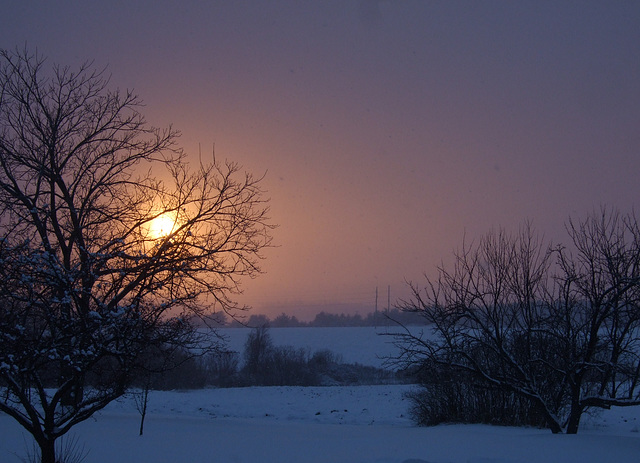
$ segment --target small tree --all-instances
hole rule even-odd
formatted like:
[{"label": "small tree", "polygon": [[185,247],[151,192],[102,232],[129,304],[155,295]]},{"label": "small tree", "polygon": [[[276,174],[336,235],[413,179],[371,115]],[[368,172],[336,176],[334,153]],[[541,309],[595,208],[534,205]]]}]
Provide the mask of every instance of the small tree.
[{"label": "small tree", "polygon": [[264,324],[252,329],[247,338],[245,343],[243,357],[244,357],[243,374],[249,378],[249,383],[252,384],[262,383],[264,377],[268,374],[265,370],[269,368],[268,359],[273,348],[273,343],[268,329],[268,325]]},{"label": "small tree", "polygon": [[267,209],[259,187],[260,179],[241,173],[237,164],[213,162],[188,169],[185,156],[176,146],[177,131],[149,128],[140,112],[141,102],[134,94],[109,91],[105,76],[87,64],[76,70],[55,66],[50,74],[45,71],[44,60],[27,52],[0,51],[0,363],[1,411],[11,416],[32,435],[40,448],[42,463],[55,463],[55,440],[126,391],[150,352],[172,359],[173,352],[207,348],[191,321],[213,303],[227,312],[237,308],[231,297],[238,292],[239,278],[259,273],[260,250],[270,243]]},{"label": "small tree", "polygon": [[581,415],[590,407],[640,405],[638,385],[640,368],[640,234],[635,217],[604,211],[577,224],[571,222],[568,227],[573,251],[563,246],[552,247],[543,243],[527,224],[515,237],[502,231],[489,233],[474,246],[463,245],[451,270],[439,267],[437,280],[428,280],[425,291],[413,286],[414,298],[402,305],[405,311],[420,313],[431,326],[433,331],[421,336],[407,329],[395,337],[401,351],[400,360],[405,366],[420,370],[432,384],[434,379],[456,377],[472,383],[468,391],[490,389],[516,394],[532,404],[553,432],[577,433]]}]

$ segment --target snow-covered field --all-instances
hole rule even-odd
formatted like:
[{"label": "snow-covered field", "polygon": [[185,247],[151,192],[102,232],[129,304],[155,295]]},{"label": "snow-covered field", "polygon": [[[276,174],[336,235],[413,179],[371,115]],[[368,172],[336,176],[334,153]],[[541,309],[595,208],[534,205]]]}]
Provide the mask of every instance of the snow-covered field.
[{"label": "snow-covered field", "polygon": [[[390,386],[325,387],[304,388],[294,387],[215,389],[181,392],[152,392],[143,437],[138,436],[139,416],[132,398],[126,397],[108,407],[92,419],[76,427],[71,434],[87,451],[86,463],[139,463],[144,462],[189,463],[286,463],[290,462],[329,463],[534,463],[565,462],[588,463],[613,462],[640,462],[640,408],[615,409],[587,418],[579,434],[574,436],[554,435],[545,430],[477,425],[449,425],[427,428],[414,427],[408,416],[408,403],[402,396],[411,386],[394,385]],[[32,446],[29,436],[9,417],[0,414],[0,463],[19,463]],[[325,340],[333,342],[335,337],[358,339],[359,335],[344,330],[340,333],[326,329]],[[349,349],[355,358],[365,359],[365,352],[355,353],[358,343],[353,343]],[[362,350],[375,353],[377,347],[363,343]],[[297,345],[292,341],[280,342],[273,331],[276,344]],[[312,332],[307,332],[306,342],[310,342]],[[334,349],[352,361],[344,352]]]},{"label": "snow-covered field", "polygon": [[[473,425],[451,425],[428,428],[414,427],[407,416],[407,404],[402,395],[409,386],[361,386],[314,388],[286,387],[205,390],[186,392],[156,392],[151,394],[144,435],[138,436],[139,416],[131,397],[112,404],[93,419],[78,426],[73,434],[88,452],[86,463],[195,462],[266,463],[308,462],[327,463],[511,463],[522,462],[543,463],[556,462],[595,463],[640,461],[640,412],[636,409],[621,409],[610,411],[590,420],[577,436],[554,435],[545,430]],[[31,445],[29,439],[11,419],[0,415],[0,462],[17,463]]]},{"label": "snow-covered field", "polygon": [[[299,348],[303,348],[312,353],[319,350],[328,349],[342,356],[345,363],[359,363],[365,365],[381,367],[386,356],[394,355],[397,349],[392,345],[393,338],[383,334],[393,332],[397,328],[389,327],[339,327],[331,328],[309,327],[295,327],[293,328],[268,328],[274,345],[289,345]],[[251,330],[250,328],[226,328],[218,330],[227,339],[229,349],[242,353],[246,339]]]}]

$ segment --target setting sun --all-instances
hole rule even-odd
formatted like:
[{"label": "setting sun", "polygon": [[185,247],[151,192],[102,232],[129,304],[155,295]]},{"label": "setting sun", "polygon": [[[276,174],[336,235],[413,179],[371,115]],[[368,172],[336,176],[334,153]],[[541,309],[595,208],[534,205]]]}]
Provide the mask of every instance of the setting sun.
[{"label": "setting sun", "polygon": [[177,227],[177,219],[175,213],[164,213],[152,220],[149,224],[149,236],[153,239],[157,239],[162,238],[174,232]]}]

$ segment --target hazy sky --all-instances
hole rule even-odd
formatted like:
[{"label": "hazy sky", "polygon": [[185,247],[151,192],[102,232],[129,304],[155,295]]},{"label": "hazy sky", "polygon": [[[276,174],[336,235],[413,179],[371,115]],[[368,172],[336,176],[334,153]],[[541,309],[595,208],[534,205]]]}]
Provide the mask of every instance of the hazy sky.
[{"label": "hazy sky", "polygon": [[183,132],[182,145],[197,159],[198,148],[237,161],[255,174],[267,173],[264,185],[270,196],[277,248],[265,251],[264,275],[246,284],[243,300],[262,312],[276,314],[284,310],[305,318],[307,313],[340,302],[373,306],[376,286],[380,288],[380,307],[385,306],[389,284],[392,300],[406,292],[405,279],[418,282],[467,237],[474,238],[497,226],[515,229],[528,218],[553,241],[564,241],[564,222],[606,205],[629,211],[640,203],[640,2],[632,1],[296,1],[4,1],[0,23],[0,48],[36,48],[52,62],[75,65],[88,59],[109,69],[114,87],[132,88],[145,100],[147,120],[156,125],[172,124]]}]

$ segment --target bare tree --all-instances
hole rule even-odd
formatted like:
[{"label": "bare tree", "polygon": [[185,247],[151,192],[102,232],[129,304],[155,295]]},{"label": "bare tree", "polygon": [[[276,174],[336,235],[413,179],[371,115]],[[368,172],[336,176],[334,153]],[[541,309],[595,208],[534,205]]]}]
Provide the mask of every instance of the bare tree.
[{"label": "bare tree", "polygon": [[592,407],[630,406],[640,404],[638,381],[640,377],[640,229],[634,214],[622,215],[618,212],[602,210],[583,221],[569,223],[570,247],[557,247],[558,262],[557,291],[550,310],[554,323],[554,330],[562,356],[554,371],[555,375],[561,374],[568,392],[568,417],[566,421],[567,432],[577,432],[583,411]]},{"label": "bare tree", "polygon": [[544,244],[528,224],[514,237],[502,231],[489,233],[475,246],[466,246],[456,255],[452,271],[440,266],[436,281],[428,280],[425,290],[415,287],[413,299],[403,304],[403,310],[420,313],[432,327],[432,332],[422,335],[408,329],[395,336],[402,353],[399,360],[407,366],[422,368],[425,375],[443,375],[447,378],[457,371],[477,387],[517,394],[535,407],[553,432],[577,433],[582,412],[591,407],[604,407],[640,404],[637,385],[640,368],[640,336],[638,296],[640,285],[640,235],[635,217],[604,212],[599,216],[594,215],[576,225],[570,222],[569,229],[573,252],[564,247]]},{"label": "bare tree", "polygon": [[141,102],[132,92],[110,91],[104,74],[85,64],[76,70],[55,65],[49,73],[42,58],[25,52],[0,51],[0,385],[2,389],[0,408],[32,434],[40,449],[42,463],[55,463],[55,440],[124,393],[149,352],[159,355],[181,348],[204,347],[192,321],[194,316],[204,315],[211,304],[230,312],[239,307],[232,301],[242,277],[259,274],[260,251],[271,242],[268,209],[259,185],[261,179],[242,173],[238,165],[213,161],[190,170],[184,154],[175,146],[179,134],[171,128],[164,130],[149,127],[140,112]]},{"label": "bare tree", "polygon": [[252,329],[247,338],[244,348],[244,362],[243,371],[249,379],[250,383],[257,384],[263,383],[270,367],[268,359],[273,349],[273,344],[271,336],[269,332],[268,324],[265,323]]}]

